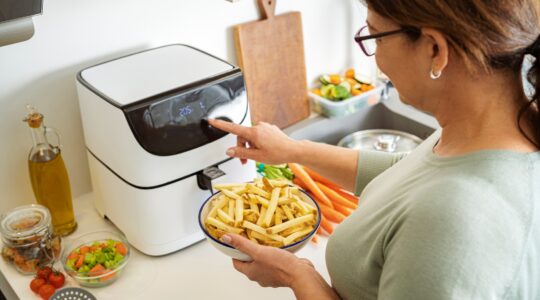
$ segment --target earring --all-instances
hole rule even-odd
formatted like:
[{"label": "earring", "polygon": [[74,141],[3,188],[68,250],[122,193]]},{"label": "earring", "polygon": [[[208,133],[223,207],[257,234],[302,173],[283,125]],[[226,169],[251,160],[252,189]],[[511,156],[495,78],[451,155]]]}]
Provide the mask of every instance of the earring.
[{"label": "earring", "polygon": [[430,78],[434,80],[439,79],[442,74],[442,70],[437,71],[439,72],[434,72],[432,69],[430,72]]}]

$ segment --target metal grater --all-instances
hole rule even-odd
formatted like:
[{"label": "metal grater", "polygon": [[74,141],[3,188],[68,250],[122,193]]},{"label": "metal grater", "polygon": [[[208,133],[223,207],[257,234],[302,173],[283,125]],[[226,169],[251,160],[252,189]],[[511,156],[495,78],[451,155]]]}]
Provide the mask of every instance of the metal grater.
[{"label": "metal grater", "polygon": [[97,300],[97,298],[88,291],[81,288],[75,287],[67,287],[69,288],[64,288],[56,291],[51,297],[50,300]]}]

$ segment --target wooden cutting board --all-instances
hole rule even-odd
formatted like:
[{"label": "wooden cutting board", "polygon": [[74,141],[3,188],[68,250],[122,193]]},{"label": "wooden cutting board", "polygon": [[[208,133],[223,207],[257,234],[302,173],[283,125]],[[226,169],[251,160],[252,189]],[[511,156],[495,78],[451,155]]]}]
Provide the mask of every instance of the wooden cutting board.
[{"label": "wooden cutting board", "polygon": [[309,99],[307,97],[307,87],[301,15],[299,12],[292,12],[279,15],[275,15],[276,0],[258,0],[258,5],[263,16],[262,20],[239,25],[234,28],[235,41],[238,61],[244,74],[251,114],[251,119],[254,124],[262,121],[274,124],[281,128],[286,127],[308,117],[310,113]]}]

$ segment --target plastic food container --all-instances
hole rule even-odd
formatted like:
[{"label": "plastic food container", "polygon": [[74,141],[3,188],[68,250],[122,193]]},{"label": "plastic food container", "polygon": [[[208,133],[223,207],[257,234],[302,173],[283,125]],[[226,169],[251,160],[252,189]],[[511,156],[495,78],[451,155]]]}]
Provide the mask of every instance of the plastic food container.
[{"label": "plastic food container", "polygon": [[332,101],[311,92],[307,93],[312,102],[312,107],[314,111],[329,118],[346,116],[355,112],[364,107],[378,103],[384,86],[380,84],[373,89],[356,96],[340,101]]},{"label": "plastic food container", "polygon": [[33,204],[18,207],[9,211],[1,217],[0,228],[3,244],[2,253],[2,257],[16,268],[21,273],[26,275],[35,274],[38,268],[44,266],[53,264],[55,260],[59,255],[61,247],[61,241],[60,237],[54,236],[50,213],[48,209],[41,205]]},{"label": "plastic food container", "polygon": [[[126,239],[122,234],[109,231],[97,231],[82,235],[73,239],[66,240],[61,259],[63,267],[66,273],[77,281],[80,285],[88,287],[100,287],[108,285],[114,282],[122,273],[129,260],[131,249]],[[81,271],[80,267],[73,267],[80,260],[85,267]],[[121,244],[125,247],[121,250],[115,245]],[[114,258],[119,254],[123,257]],[[95,267],[99,264],[102,267]]]}]

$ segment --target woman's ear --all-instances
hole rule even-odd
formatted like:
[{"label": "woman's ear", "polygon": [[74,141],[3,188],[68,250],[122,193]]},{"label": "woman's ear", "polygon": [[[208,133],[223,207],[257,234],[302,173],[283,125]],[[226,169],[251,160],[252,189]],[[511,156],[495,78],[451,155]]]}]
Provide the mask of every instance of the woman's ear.
[{"label": "woman's ear", "polygon": [[438,30],[430,28],[422,28],[422,35],[427,39],[428,53],[430,54],[432,62],[431,65],[431,73],[438,74],[442,73],[448,64],[449,56],[449,46],[446,37]]}]

